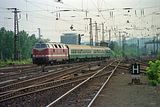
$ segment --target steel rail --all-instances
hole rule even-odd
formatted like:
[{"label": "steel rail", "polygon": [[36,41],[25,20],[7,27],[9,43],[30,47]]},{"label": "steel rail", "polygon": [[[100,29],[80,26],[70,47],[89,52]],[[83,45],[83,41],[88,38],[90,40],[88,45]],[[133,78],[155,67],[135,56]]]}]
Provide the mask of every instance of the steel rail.
[{"label": "steel rail", "polygon": [[48,80],[48,78],[53,76],[54,75],[58,75],[60,73],[65,72],[63,71],[74,69],[79,67],[80,70],[80,67],[85,67],[83,66],[79,65],[81,66],[77,66],[72,68],[68,68],[64,70],[61,70],[57,72],[53,72],[48,74],[37,77],[22,81],[18,82],[14,84],[7,85],[3,87],[0,87],[0,93],[4,91],[2,90],[4,90],[10,87],[18,87],[16,86],[21,87],[26,87],[22,85],[27,85],[25,84],[30,85],[31,85],[32,82],[32,84],[36,82],[42,81],[42,78],[44,80]]},{"label": "steel rail", "polygon": [[79,87],[94,77],[99,73],[111,65],[113,62],[108,65],[99,70],[94,74],[82,82],[75,86],[75,87],[68,91],[64,94],[49,104],[45,106],[47,107],[50,107],[59,101],[66,96]]},{"label": "steel rail", "polygon": [[92,100],[88,105],[87,107],[91,107],[91,106],[100,93],[105,86],[109,81],[112,76],[120,63],[121,62],[119,62],[116,67],[112,70],[112,72],[109,76],[105,82],[99,90],[95,96]]},{"label": "steel rail", "polygon": [[[4,93],[1,95],[0,96],[0,102],[3,101],[5,101],[6,98],[7,100],[11,98],[15,98],[14,97],[14,96],[12,97],[12,94],[18,96],[20,96],[23,91],[26,92],[26,96],[28,92],[29,93],[34,92],[37,90],[37,92],[40,88],[41,90],[48,88],[46,87],[50,88],[51,86],[52,85],[56,87],[56,85],[59,86],[64,84],[64,85],[68,83],[72,83],[73,81],[73,83],[77,81],[85,80],[88,76],[89,75],[91,75],[95,72],[93,72],[80,76],[67,79],[60,80],[47,82],[45,83],[34,85],[33,85],[26,87],[14,90],[8,91]],[[41,89],[41,87],[45,87],[43,88]],[[81,78],[83,79],[78,79]],[[24,93],[23,95],[25,95]],[[65,82],[66,81],[68,82]],[[16,95],[17,94],[19,95]]]}]

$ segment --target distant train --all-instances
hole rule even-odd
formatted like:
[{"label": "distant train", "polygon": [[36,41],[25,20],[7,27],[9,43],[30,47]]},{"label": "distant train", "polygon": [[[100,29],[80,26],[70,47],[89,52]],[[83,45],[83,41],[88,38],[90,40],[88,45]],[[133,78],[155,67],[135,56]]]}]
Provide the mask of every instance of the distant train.
[{"label": "distant train", "polygon": [[32,58],[33,64],[37,64],[40,65],[44,64],[46,65],[51,64],[51,65],[55,63],[76,62],[82,61],[95,60],[100,60],[106,58],[110,58],[112,56],[110,48],[106,47],[95,46],[81,45],[76,45],[66,44],[50,42],[46,43],[42,42],[37,42],[39,43],[36,43],[32,51]]}]

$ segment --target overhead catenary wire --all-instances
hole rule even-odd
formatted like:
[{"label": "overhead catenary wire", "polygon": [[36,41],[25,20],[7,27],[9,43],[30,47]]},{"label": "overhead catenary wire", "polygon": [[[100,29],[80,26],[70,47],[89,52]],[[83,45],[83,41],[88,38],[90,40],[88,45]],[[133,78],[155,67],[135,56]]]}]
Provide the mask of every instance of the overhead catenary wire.
[{"label": "overhead catenary wire", "polygon": [[[109,2],[105,0],[80,0],[83,1],[82,6],[78,7],[68,2],[64,2],[63,4],[59,5],[59,4],[54,2],[54,0],[49,0],[49,2],[27,0],[23,0],[26,5],[27,5],[26,8],[22,9],[21,14],[24,15],[27,13],[29,15],[25,17],[27,18],[28,16],[28,21],[32,21],[36,22],[33,24],[41,25],[46,22],[46,23],[51,22],[56,26],[57,22],[62,24],[62,23],[67,25],[76,24],[73,26],[79,26],[77,28],[77,29],[81,29],[84,23],[88,23],[86,21],[83,21],[83,18],[86,17],[85,14],[86,12],[88,15],[88,17],[93,17],[93,20],[96,20],[97,22],[101,21],[105,22],[104,21],[108,23],[107,25],[110,26],[110,23],[112,23],[112,19],[108,16],[109,11],[111,11],[108,4]],[[138,23],[141,19],[146,18],[143,20],[148,28],[149,24],[147,26],[147,20],[151,20],[147,17],[154,15],[153,11],[156,12],[160,7],[158,7],[159,4],[154,5],[156,6],[144,6],[139,8],[135,7],[136,8],[130,7],[133,9],[131,10],[136,10],[137,14],[137,15],[136,19],[133,15],[131,17],[133,18],[132,22],[129,24],[134,24]],[[56,21],[55,18],[56,18],[55,14],[52,13],[50,13],[55,11],[55,7],[60,5],[60,9],[58,9],[58,11],[67,9],[71,11],[65,12],[61,11],[61,17],[60,19]],[[124,17],[123,14],[124,8],[122,7],[118,8],[114,8],[114,13],[115,17]],[[143,17],[139,16],[138,11],[139,13],[141,9],[144,9],[146,11],[152,11],[152,13],[145,13],[145,15]],[[123,22],[115,22],[115,25],[119,27],[122,27],[127,25],[127,23]],[[5,10],[6,8],[1,6],[0,9],[0,13],[3,13],[7,14],[10,12]],[[99,17],[95,17],[96,11],[101,16]],[[25,21],[24,18],[22,17],[23,19],[19,22]],[[94,7],[90,6],[93,4]],[[77,20],[81,21],[82,22],[78,22]],[[39,22],[37,21],[36,20],[36,19],[40,21]],[[62,27],[58,28],[56,29],[62,29],[60,28]],[[115,19],[117,21],[118,19],[119,18]],[[88,2],[92,2],[91,4]],[[82,25],[82,26],[80,26],[77,25]],[[104,6],[105,4],[105,8]]]}]

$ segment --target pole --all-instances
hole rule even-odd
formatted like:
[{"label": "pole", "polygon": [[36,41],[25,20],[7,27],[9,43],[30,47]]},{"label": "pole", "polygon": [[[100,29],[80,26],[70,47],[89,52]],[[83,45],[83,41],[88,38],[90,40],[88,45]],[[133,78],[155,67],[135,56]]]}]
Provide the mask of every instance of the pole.
[{"label": "pole", "polygon": [[17,19],[16,20],[17,16],[17,11],[16,13],[17,9],[15,7],[14,14],[14,60],[17,60],[18,59],[17,54],[17,42],[16,44],[17,38],[17,29],[16,27],[17,23],[16,25],[17,21],[16,23]]},{"label": "pole", "polygon": [[156,44],[155,43],[155,39],[156,37],[153,38],[154,48],[154,56],[156,54],[156,50],[155,46]]},{"label": "pole", "polygon": [[90,45],[93,46],[93,40],[92,27],[92,18],[89,18],[90,22]]},{"label": "pole", "polygon": [[104,23],[102,23],[102,42],[104,42]]},{"label": "pole", "polygon": [[38,29],[39,41],[41,39],[41,35],[40,28],[38,28]]},{"label": "pole", "polygon": [[122,35],[122,56],[125,57],[125,51],[124,53],[125,49],[125,35]]},{"label": "pole", "polygon": [[158,48],[157,47],[158,50],[157,50],[159,54],[159,46],[160,41],[159,38],[160,32],[157,36]]},{"label": "pole", "polygon": [[144,45],[145,51],[145,55],[147,55],[147,44],[145,42],[145,47]]},{"label": "pole", "polygon": [[109,30],[109,44],[111,40],[111,30]]},{"label": "pole", "polygon": [[158,34],[156,34],[157,38],[156,36],[157,41],[156,39],[156,46],[157,44],[156,48],[157,47],[156,51],[156,55],[158,55]]},{"label": "pole", "polygon": [[90,27],[90,33],[89,31],[90,35],[90,46],[93,46],[93,39],[92,26],[92,18],[83,18],[85,19],[89,19],[90,21],[90,25],[89,23]]},{"label": "pole", "polygon": [[121,48],[121,32],[119,30],[119,45]]},{"label": "pole", "polygon": [[18,60],[20,58],[20,54],[19,47],[20,46],[19,42],[19,38],[18,34],[19,32],[18,19],[18,15],[17,15],[20,11],[19,12],[17,8],[6,8],[9,10],[14,10],[12,11],[14,14],[14,46],[13,44],[14,48],[14,60]]},{"label": "pole", "polygon": [[138,45],[137,48],[138,54],[138,58],[140,58],[140,54],[139,45],[139,38],[137,41]]},{"label": "pole", "polygon": [[98,46],[98,34],[97,23],[95,21],[95,46]]}]

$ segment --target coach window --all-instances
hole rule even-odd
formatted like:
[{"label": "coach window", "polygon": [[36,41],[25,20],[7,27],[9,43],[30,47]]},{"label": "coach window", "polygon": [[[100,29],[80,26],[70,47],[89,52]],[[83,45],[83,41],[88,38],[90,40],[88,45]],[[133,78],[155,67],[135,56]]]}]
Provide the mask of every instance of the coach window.
[{"label": "coach window", "polygon": [[74,53],[74,50],[71,50],[71,53]]}]

